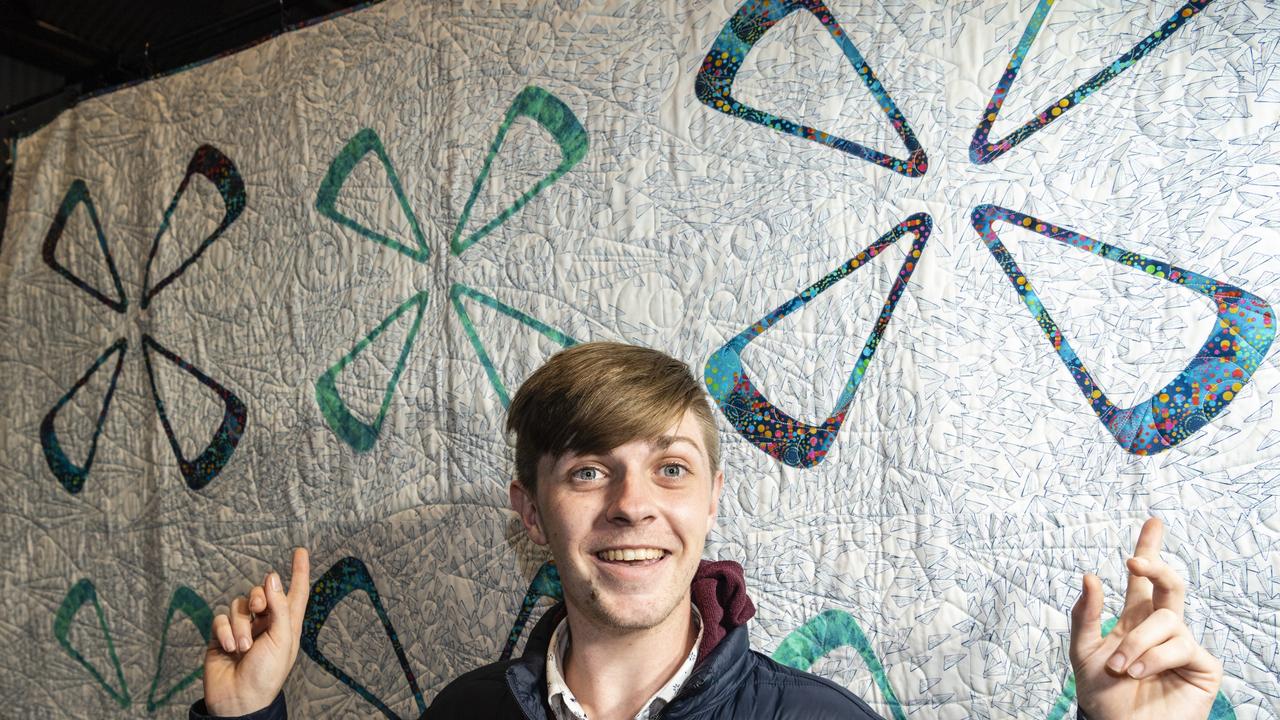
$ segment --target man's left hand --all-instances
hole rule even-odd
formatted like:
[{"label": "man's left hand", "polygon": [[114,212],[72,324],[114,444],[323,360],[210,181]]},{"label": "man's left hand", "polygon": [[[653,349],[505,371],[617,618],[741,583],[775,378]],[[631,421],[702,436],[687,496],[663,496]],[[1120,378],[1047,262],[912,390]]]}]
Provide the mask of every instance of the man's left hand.
[{"label": "man's left hand", "polygon": [[1127,561],[1129,576],[1124,608],[1113,630],[1106,637],[1101,636],[1102,586],[1098,576],[1085,574],[1082,594],[1072,610],[1070,658],[1075,675],[1079,708],[1091,720],[1204,720],[1209,714],[1222,680],[1222,664],[1194,640],[1183,619],[1185,584],[1172,568],[1159,558],[1163,527],[1158,519],[1150,517],[1141,530],[1134,556]]}]

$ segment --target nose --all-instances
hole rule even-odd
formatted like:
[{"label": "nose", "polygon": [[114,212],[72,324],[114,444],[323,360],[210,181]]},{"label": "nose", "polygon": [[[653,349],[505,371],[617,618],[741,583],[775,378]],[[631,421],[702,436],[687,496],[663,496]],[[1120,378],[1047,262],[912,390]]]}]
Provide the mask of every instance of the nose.
[{"label": "nose", "polygon": [[630,525],[641,524],[656,517],[656,505],[655,488],[650,478],[642,471],[636,468],[622,467],[620,473],[616,473],[611,489],[611,494],[607,517],[611,523]]}]

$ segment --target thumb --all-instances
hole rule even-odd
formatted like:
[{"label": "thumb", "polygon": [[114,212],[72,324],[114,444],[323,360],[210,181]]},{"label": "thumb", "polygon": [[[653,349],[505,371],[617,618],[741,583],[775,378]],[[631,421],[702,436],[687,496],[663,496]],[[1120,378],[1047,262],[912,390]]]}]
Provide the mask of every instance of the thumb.
[{"label": "thumb", "polygon": [[1090,655],[1102,644],[1101,629],[1101,613],[1103,605],[1103,593],[1101,583],[1097,576],[1090,574],[1084,574],[1081,595],[1072,608],[1071,619],[1070,648],[1069,654],[1072,665],[1078,669],[1086,658]]}]

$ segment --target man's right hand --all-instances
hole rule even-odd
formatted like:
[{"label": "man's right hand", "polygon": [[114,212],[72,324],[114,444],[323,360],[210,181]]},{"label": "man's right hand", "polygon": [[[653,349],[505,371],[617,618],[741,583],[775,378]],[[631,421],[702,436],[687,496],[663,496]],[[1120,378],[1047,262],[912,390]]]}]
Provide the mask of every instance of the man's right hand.
[{"label": "man's right hand", "polygon": [[213,715],[235,716],[248,714],[269,706],[280,691],[297,657],[302,625],[310,592],[308,552],[300,547],[294,550],[289,591],[285,593],[279,573],[269,572],[261,586],[255,586],[247,596],[236,597],[230,604],[230,611],[214,617],[212,637],[204,659],[203,679],[206,709]]}]

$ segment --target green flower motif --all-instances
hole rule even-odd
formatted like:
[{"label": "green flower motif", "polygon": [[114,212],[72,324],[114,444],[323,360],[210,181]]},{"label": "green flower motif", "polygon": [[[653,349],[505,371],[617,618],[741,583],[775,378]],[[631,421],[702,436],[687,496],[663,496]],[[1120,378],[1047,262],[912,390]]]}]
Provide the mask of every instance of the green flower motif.
[{"label": "green flower motif", "polygon": [[[584,158],[588,148],[587,134],[575,115],[561,99],[534,85],[520,91],[506,112],[451,237],[451,253],[456,256],[493,231]],[[429,297],[425,289],[408,298],[315,381],[317,403],[326,422],[339,438],[360,453],[369,450],[377,443],[392,397],[420,328]],[[425,263],[431,254],[419,221],[407,199],[395,167],[375,130],[364,128],[351,138],[332,162],[316,196],[316,209],[323,215],[374,242],[389,247],[419,263]],[[461,235],[511,124],[521,116],[531,118],[552,136],[561,150],[561,160],[557,166],[484,225],[464,239]],[[372,421],[356,417],[339,393],[336,378],[398,318],[412,311],[414,317],[383,394],[379,409]],[[337,209],[339,192],[358,163],[371,152],[380,160],[399,204],[408,221],[412,242],[407,244],[368,227]],[[464,285],[454,283],[449,297],[488,377],[504,406],[509,402],[508,394],[478,336],[461,300],[468,297],[529,326],[565,347],[577,341],[520,311]]]}]

